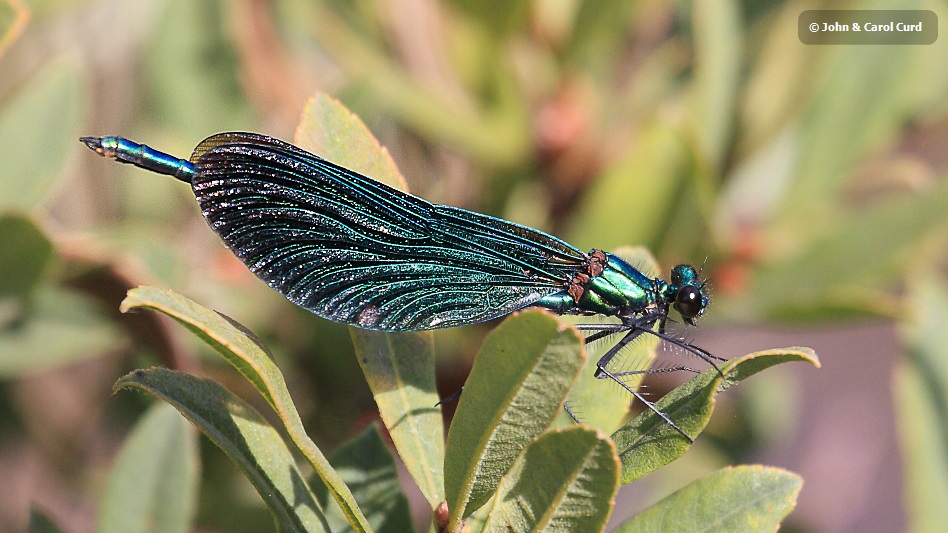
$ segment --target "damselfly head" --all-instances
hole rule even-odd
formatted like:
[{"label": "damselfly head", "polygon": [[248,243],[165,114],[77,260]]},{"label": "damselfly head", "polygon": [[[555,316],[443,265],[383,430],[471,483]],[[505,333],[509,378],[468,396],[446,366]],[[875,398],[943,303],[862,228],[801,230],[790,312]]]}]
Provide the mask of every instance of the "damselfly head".
[{"label": "damselfly head", "polygon": [[695,325],[694,319],[702,314],[709,301],[708,296],[703,292],[704,286],[700,281],[696,270],[691,265],[678,265],[671,270],[671,283],[674,297],[673,306],[680,314],[685,322],[691,325]]}]

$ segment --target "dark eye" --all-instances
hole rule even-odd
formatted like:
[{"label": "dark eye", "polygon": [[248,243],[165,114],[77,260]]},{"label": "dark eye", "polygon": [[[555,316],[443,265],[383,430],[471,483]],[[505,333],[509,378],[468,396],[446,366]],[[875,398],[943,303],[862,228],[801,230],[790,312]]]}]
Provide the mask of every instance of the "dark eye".
[{"label": "dark eye", "polygon": [[677,292],[674,307],[684,318],[693,318],[699,315],[702,309],[702,299],[699,289],[693,286],[689,285],[683,287]]}]

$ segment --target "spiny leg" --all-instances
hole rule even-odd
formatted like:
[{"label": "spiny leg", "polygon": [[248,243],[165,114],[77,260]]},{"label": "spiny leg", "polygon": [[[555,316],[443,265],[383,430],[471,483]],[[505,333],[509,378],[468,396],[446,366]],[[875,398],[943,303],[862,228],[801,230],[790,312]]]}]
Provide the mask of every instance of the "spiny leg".
[{"label": "spiny leg", "polygon": [[670,426],[674,429],[691,443],[695,440],[689,435],[684,432],[681,428],[651,402],[638,392],[633,389],[613,374],[601,367],[597,367],[597,377],[602,379],[609,378],[616,382],[652,411],[660,417]]},{"label": "spiny leg", "polygon": [[614,334],[626,331],[629,329],[627,325],[623,324],[577,324],[576,328],[581,331],[594,331],[596,332],[584,338],[584,343],[588,344],[588,343],[608,337]]},{"label": "spiny leg", "polygon": [[[661,319],[662,315],[657,313],[652,313],[625,324],[621,324],[622,330],[613,330],[611,327],[607,334],[612,334],[621,331],[629,331],[616,345],[611,348],[601,357],[597,363],[596,377],[600,377],[599,369],[604,370],[609,363],[624,347],[644,333],[652,331],[651,329],[657,321]],[[598,333],[587,338],[587,342],[591,339],[596,340]],[[597,338],[601,338],[607,335],[603,335]]]},{"label": "spiny leg", "polygon": [[[723,375],[713,360],[727,361],[727,359],[719,357],[697,346],[682,341],[665,333],[665,326],[668,319],[667,314],[660,311],[655,311],[630,322],[621,324],[583,324],[577,325],[577,329],[584,331],[596,331],[583,340],[587,343],[622,332],[637,329],[644,333],[651,334],[671,344],[679,347],[695,355],[709,364],[723,377]],[[620,346],[615,347],[606,354],[609,358],[604,362],[607,363],[620,349],[631,341],[631,339]],[[658,331],[652,329],[657,322],[659,326]]]},{"label": "spiny leg", "polygon": [[630,329],[625,336],[599,359],[594,377],[601,379],[612,379],[661,418],[690,442],[694,442],[692,437],[687,434],[664,413],[642,395],[620,379],[617,375],[610,372],[606,369],[606,365],[614,358],[616,354],[631,342],[647,331],[650,331],[659,317],[649,315],[626,326]]},{"label": "spiny leg", "polygon": [[717,356],[701,348],[666,334],[650,329],[643,331],[657,337],[671,344],[679,347],[695,355],[709,364],[717,373],[723,377],[723,373],[713,360],[724,361],[728,360]]},{"label": "spiny leg", "polygon": [[[668,318],[667,320],[667,314],[660,322],[657,336],[674,344],[694,353],[713,366],[715,365],[707,359],[712,359],[722,361],[727,361],[727,359],[715,355],[702,348],[692,344],[683,342],[667,335],[665,332],[665,328]],[[707,357],[702,357],[702,355]]]},{"label": "spiny leg", "polygon": [[640,370],[616,372],[612,374],[618,377],[630,375],[639,375],[650,374],[667,373],[681,371],[685,371],[697,374],[700,374],[700,371],[686,366],[669,366],[671,367],[653,368]]}]

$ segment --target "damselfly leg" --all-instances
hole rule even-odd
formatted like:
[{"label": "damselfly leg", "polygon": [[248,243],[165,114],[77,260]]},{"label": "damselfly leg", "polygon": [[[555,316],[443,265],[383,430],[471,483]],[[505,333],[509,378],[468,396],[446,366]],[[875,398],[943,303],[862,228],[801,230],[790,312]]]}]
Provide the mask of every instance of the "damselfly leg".
[{"label": "damselfly leg", "polygon": [[[699,371],[684,365],[618,372],[613,372],[608,369],[609,364],[624,348],[644,334],[650,334],[681,348],[695,355],[706,362],[719,373],[721,372],[713,360],[724,360],[698,347],[671,336],[664,332],[667,315],[659,310],[633,319],[628,319],[619,324],[578,324],[578,330],[593,332],[585,338],[586,343],[607,338],[614,335],[624,333],[621,339],[613,346],[597,361],[595,375],[598,379],[611,379],[641,402],[683,436],[693,443],[692,437],[688,435],[673,421],[642,394],[621,379],[626,376],[683,371],[694,373],[700,373]],[[576,417],[570,408],[566,408],[567,413],[576,420]]]}]

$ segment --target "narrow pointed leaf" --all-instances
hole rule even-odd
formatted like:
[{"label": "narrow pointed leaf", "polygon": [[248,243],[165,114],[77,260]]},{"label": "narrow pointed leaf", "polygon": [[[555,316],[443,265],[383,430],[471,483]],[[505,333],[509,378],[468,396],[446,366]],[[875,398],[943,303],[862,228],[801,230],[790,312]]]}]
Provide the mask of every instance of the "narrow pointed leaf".
[{"label": "narrow pointed leaf", "polygon": [[487,501],[522,449],[550,425],[585,361],[579,334],[576,330],[543,311],[531,310],[515,314],[503,321],[487,338],[477,356],[449,432],[445,462],[445,489],[451,515],[450,529],[457,529],[460,521]]},{"label": "narrow pointed leaf", "polygon": [[493,532],[520,531],[580,531],[587,532],[602,531],[615,504],[614,497],[618,487],[619,464],[614,443],[604,434],[591,428],[576,426],[545,433],[527,447],[500,484],[484,531]]},{"label": "narrow pointed leaf", "polygon": [[53,61],[41,70],[4,102],[0,113],[0,159],[3,163],[3,171],[0,175],[0,210],[15,209],[25,211],[34,210],[54,184],[70,150],[74,149],[75,139],[79,134],[79,115],[83,105],[82,82],[79,69],[68,60]]},{"label": "narrow pointed leaf", "polygon": [[[800,159],[796,177],[785,194],[782,215],[804,228],[837,207],[825,199],[838,197],[843,179],[850,175],[854,162],[868,150],[876,149],[896,132],[906,118],[908,109],[904,102],[905,94],[902,89],[908,81],[918,82],[907,76],[918,47],[905,46],[872,47],[860,46],[824,47],[825,55],[816,76],[813,99],[802,119]],[[897,9],[893,4],[887,4],[887,9]]]},{"label": "narrow pointed leaf", "polygon": [[[411,531],[412,525],[407,498],[402,491],[394,458],[382,439],[377,426],[373,424],[334,453],[330,460],[332,465],[350,488],[373,529],[379,532],[394,532]],[[327,509],[327,519],[333,532],[338,533],[352,531],[344,517],[336,506]],[[322,502],[326,500],[325,486],[316,478],[318,496]]]},{"label": "narrow pointed leaf", "polygon": [[[229,456],[244,473],[257,490],[270,510],[280,531],[329,531],[322,511],[279,433],[250,406],[213,381],[161,368],[153,368],[146,370],[137,370],[121,378],[115,385],[115,389],[136,388],[141,389],[163,400],[179,411]],[[183,421],[176,411],[168,407],[176,421]],[[134,492],[134,486],[125,488]]]},{"label": "narrow pointed leaf", "polygon": [[141,419],[125,442],[112,469],[100,511],[97,530],[101,533],[118,532],[126,533],[149,532],[185,532],[191,530],[197,501],[199,465],[196,435],[188,424],[172,407],[158,402]]},{"label": "narrow pointed leaf", "polygon": [[489,514],[493,507],[493,497],[484,505],[467,517],[464,522],[463,533],[481,533],[485,531]]},{"label": "narrow pointed leaf", "polygon": [[287,432],[294,444],[307,459],[324,482],[356,531],[371,531],[349,490],[318,448],[306,434],[301,419],[293,403],[284,379],[278,368],[266,351],[249,331],[238,323],[171,291],[144,286],[130,290],[120,308],[124,312],[137,308],[147,308],[161,312],[176,320],[218,352],[251,382],[270,404],[284,424]]},{"label": "narrow pointed leaf", "polygon": [[943,179],[923,194],[900,196],[848,214],[833,226],[834,232],[814,241],[799,253],[778,262],[761,265],[746,298],[728,303],[736,311],[743,307],[760,310],[764,316],[785,316],[796,310],[822,306],[851,307],[865,303],[859,297],[860,292],[852,290],[853,284],[868,279],[893,278],[892,274],[901,271],[908,259],[916,256],[911,252],[922,247],[933,238],[945,235],[948,224],[948,184]]},{"label": "narrow pointed leaf", "polygon": [[[584,194],[572,218],[567,241],[583,249],[596,248],[609,249],[629,243],[657,244],[656,240],[673,211],[672,207],[679,199],[682,181],[686,174],[686,163],[690,156],[679,132],[670,127],[658,125],[648,129],[638,136],[626,155],[605,170]],[[634,210],[629,208],[628,199],[635,197],[644,190],[649,191],[649,201],[639,203]],[[602,220],[609,220],[610,224],[601,224]]]},{"label": "narrow pointed leaf", "polygon": [[388,333],[350,329],[357,357],[378,405],[381,416],[407,469],[433,509],[444,499],[444,425],[436,387],[433,339],[430,332],[406,333]]},{"label": "narrow pointed leaf", "polygon": [[722,531],[773,532],[779,528],[781,521],[794,509],[803,481],[797,474],[776,468],[760,466],[741,466],[722,469],[692,483],[629,520],[616,529],[616,533],[639,533],[669,531]]},{"label": "narrow pointed leaf", "polygon": [[905,488],[902,498],[905,504],[908,525],[907,531],[940,531],[942,526],[948,522],[948,509],[944,504],[948,495],[948,460],[946,454],[948,443],[943,422],[945,404],[938,401],[937,396],[926,381],[931,377],[923,374],[918,367],[902,361],[895,367],[892,386],[896,409]]},{"label": "narrow pointed leaf", "polygon": [[909,309],[913,310],[912,316],[903,327],[903,337],[910,358],[896,367],[892,387],[896,407],[904,473],[905,491],[903,495],[910,531],[939,531],[948,521],[948,508],[944,504],[948,499],[948,287],[933,276],[917,276],[909,291]]},{"label": "narrow pointed leaf", "polygon": [[726,155],[731,133],[741,71],[742,28],[739,3],[735,1],[699,0],[693,4],[692,24],[695,53],[695,71],[692,97],[692,116],[695,139],[700,156],[714,169],[718,168]]},{"label": "narrow pointed leaf", "polygon": [[[656,403],[656,407],[668,416],[686,433],[694,438],[703,430],[711,416],[716,394],[746,378],[771,366],[788,361],[806,361],[819,368],[819,361],[812,349],[796,347],[761,351],[730,360],[718,366],[724,377],[713,369],[704,372],[672,391]],[[622,484],[628,483],[680,457],[691,446],[687,440],[652,411],[645,411],[612,435],[617,447],[622,466]]]}]

